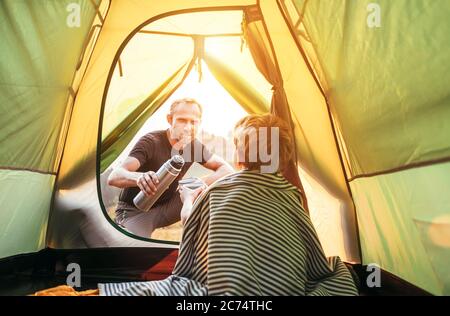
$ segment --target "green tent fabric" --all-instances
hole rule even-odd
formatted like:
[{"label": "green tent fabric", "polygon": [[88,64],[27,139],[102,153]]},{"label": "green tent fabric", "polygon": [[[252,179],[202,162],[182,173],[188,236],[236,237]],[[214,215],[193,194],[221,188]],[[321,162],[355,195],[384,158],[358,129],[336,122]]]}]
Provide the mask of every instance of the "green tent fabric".
[{"label": "green tent fabric", "polygon": [[[38,2],[7,0],[0,3],[1,56],[0,61],[0,124],[1,128],[0,139],[0,203],[2,207],[0,214],[0,257],[36,251],[45,247],[46,230],[52,194],[64,144],[61,132],[66,120],[66,106],[69,101],[72,82],[88,34],[94,21],[96,11],[90,0],[76,1],[54,1]],[[67,23],[68,12],[67,8],[72,2],[80,6],[80,27],[70,27]]]},{"label": "green tent fabric", "polygon": [[[264,26],[264,20],[260,8],[250,8],[244,11],[243,24],[243,33],[256,64],[259,70],[272,85],[273,93],[271,104],[271,113],[280,117],[288,123],[291,130],[295,130],[285,90],[283,86],[283,81],[279,72],[278,63],[266,30]],[[309,211],[308,204],[300,178],[297,172],[284,171],[284,176],[300,190],[304,207],[307,213]],[[294,152],[294,157],[288,163],[287,170],[296,170],[298,159],[297,152]],[[294,146],[296,147],[295,133],[293,133],[293,138]]]},{"label": "green tent fabric", "polygon": [[362,178],[352,181],[351,185],[357,208],[363,253],[363,260],[367,263],[378,263],[386,270],[424,288],[432,293],[450,294],[448,286],[448,269],[450,257],[450,241],[449,237],[450,219],[447,208],[450,202],[450,198],[448,194],[448,177],[450,170],[450,163],[422,167],[370,178]]},{"label": "green tent fabric", "polygon": [[348,160],[351,172],[350,177],[384,171],[416,163],[428,162],[450,156],[449,136],[450,96],[448,87],[449,73],[446,67],[450,53],[450,47],[441,44],[448,43],[450,23],[442,23],[450,13],[449,1],[441,0],[434,1],[402,0],[393,2],[388,0],[377,1],[381,10],[382,21],[380,28],[369,28],[367,24],[369,0],[355,2],[340,0],[324,5],[324,1],[305,1],[299,0],[294,2],[303,17],[302,21],[314,46],[324,74],[321,82],[326,89],[326,94],[343,136],[348,152]]},{"label": "green tent fabric", "polygon": [[[0,166],[35,169],[46,172],[57,172],[59,150],[55,152],[55,147],[61,147],[60,131],[63,121],[75,68],[82,53],[83,45],[94,19],[95,10],[89,0],[79,1],[80,9],[80,27],[69,27],[66,20],[68,15],[66,8],[72,1],[48,1],[43,5],[37,2],[7,0],[0,3],[0,28],[2,33],[0,66],[2,70],[0,74],[0,104],[2,111],[0,122],[2,129],[0,137]],[[31,141],[30,135],[35,136]]]},{"label": "green tent fabric", "polygon": [[[51,195],[55,181],[55,176],[51,175],[18,170],[0,170],[0,204],[2,207],[0,214],[0,257],[6,257],[20,253],[31,253],[42,249],[46,247],[46,236],[51,199]],[[24,209],[28,210],[25,212],[21,211]]]},{"label": "green tent fabric", "polygon": [[[379,262],[383,268],[434,293],[449,294],[447,285],[442,280],[443,262],[450,262],[448,248],[434,245],[433,256],[426,251],[433,242],[430,235],[419,228],[420,223],[449,227],[449,218],[441,218],[448,212],[441,203],[446,203],[444,196],[448,195],[448,177],[440,176],[448,173],[448,164],[441,163],[450,160],[450,95],[448,87],[449,73],[444,65],[448,64],[450,46],[442,43],[448,43],[449,23],[442,23],[450,13],[450,7],[448,1],[377,1],[375,9],[369,5],[372,1],[360,1],[354,2],[339,0],[334,2],[294,0],[290,9],[284,1],[285,13],[297,27],[297,40],[302,44],[309,41],[313,44],[309,54],[310,59],[320,64],[319,79],[333,114],[347,163],[347,173],[356,206],[362,250],[363,263]],[[380,27],[369,27],[370,12],[375,15],[378,8],[381,18]],[[438,241],[445,237],[441,231]]]}]

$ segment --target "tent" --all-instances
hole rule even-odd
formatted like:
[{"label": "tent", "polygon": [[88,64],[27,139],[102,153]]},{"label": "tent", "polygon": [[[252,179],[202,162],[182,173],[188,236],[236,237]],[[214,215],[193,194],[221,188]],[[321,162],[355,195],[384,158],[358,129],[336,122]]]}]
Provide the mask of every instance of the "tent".
[{"label": "tent", "polygon": [[[114,262],[131,272],[137,261],[145,261],[152,277],[177,248],[177,243],[152,240],[131,235],[114,224],[106,214],[102,193],[102,175],[124,149],[142,125],[182,84],[188,74],[206,64],[217,80],[248,113],[274,112],[287,120],[295,133],[296,161],[291,162],[289,173],[292,182],[304,186],[311,216],[327,255],[338,255],[349,264],[378,265],[385,274],[406,284],[436,295],[450,294],[450,122],[449,63],[450,3],[445,0],[365,0],[357,1],[335,0],[176,0],[158,1],[136,0],[49,0],[45,1],[5,0],[0,3],[1,52],[0,65],[0,206],[0,252],[2,276],[32,270],[33,275],[44,270],[65,272],[64,267],[49,266],[64,257],[67,264],[83,256],[84,264],[96,262],[91,274],[105,274]],[[264,84],[271,84],[270,98],[265,92]]]}]

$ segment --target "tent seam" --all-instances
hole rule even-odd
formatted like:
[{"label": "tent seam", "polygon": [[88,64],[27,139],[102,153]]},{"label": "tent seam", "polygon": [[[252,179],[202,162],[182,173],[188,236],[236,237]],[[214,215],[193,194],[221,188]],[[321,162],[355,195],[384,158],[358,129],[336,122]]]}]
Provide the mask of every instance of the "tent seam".
[{"label": "tent seam", "polygon": [[403,171],[420,168],[423,167],[430,166],[443,163],[450,162],[450,156],[441,158],[413,163],[402,166],[375,172],[362,174],[357,175],[349,179],[348,181],[351,182],[360,178],[368,178],[376,176],[390,174]]},{"label": "tent seam", "polygon": [[56,177],[57,173],[56,172],[40,170],[38,169],[23,167],[4,166],[0,166],[0,170],[4,170],[19,171],[27,171],[35,173],[45,174],[50,175],[55,175]]}]

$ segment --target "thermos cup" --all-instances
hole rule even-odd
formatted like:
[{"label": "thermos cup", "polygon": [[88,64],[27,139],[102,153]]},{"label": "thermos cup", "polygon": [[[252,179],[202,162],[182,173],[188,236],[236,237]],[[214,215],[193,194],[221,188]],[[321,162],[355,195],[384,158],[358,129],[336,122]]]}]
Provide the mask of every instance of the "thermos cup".
[{"label": "thermos cup", "polygon": [[154,195],[150,196],[145,195],[142,191],[137,194],[133,201],[135,205],[139,210],[148,212],[150,209],[164,192],[165,192],[172,182],[176,179],[185,163],[183,157],[179,155],[175,155],[163,164],[160,169],[155,173],[159,180],[159,182],[156,186],[156,191]]}]

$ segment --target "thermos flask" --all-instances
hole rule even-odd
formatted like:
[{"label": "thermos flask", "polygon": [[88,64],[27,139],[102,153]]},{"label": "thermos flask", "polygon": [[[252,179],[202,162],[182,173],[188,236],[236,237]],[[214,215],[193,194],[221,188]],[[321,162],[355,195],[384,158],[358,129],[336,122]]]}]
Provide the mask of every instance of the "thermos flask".
[{"label": "thermos flask", "polygon": [[144,192],[140,191],[133,200],[134,203],[137,208],[142,211],[149,211],[154,204],[176,178],[179,174],[185,162],[182,156],[178,155],[175,155],[163,164],[157,172],[156,172],[159,182],[156,186],[156,191],[154,195],[150,196],[145,195]]}]

